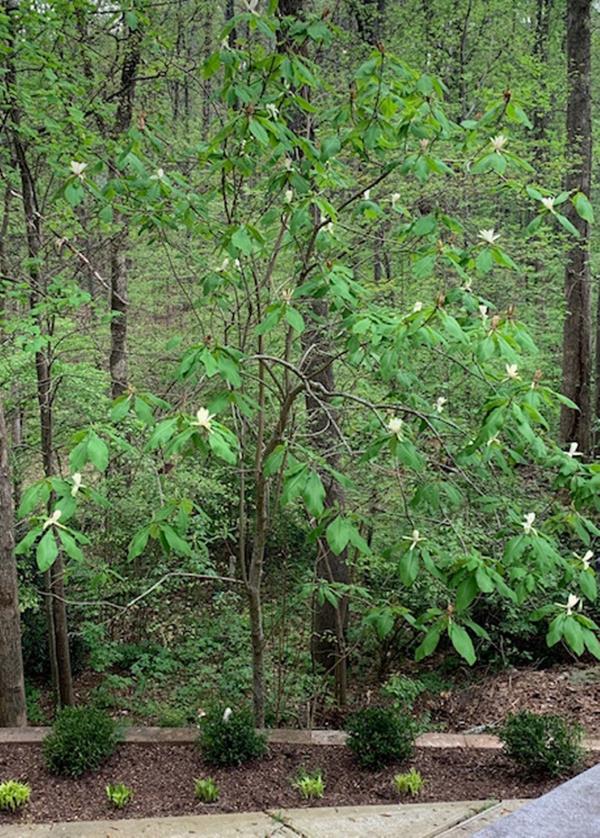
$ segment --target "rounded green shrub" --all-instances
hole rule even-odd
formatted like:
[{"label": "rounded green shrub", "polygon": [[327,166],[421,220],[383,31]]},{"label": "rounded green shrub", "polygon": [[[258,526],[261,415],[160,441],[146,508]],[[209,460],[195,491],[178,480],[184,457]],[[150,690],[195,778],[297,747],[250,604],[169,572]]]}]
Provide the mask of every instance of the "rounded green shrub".
[{"label": "rounded green shrub", "polygon": [[113,753],[119,739],[117,725],[107,714],[95,708],[75,707],[66,707],[59,712],[50,733],[43,743],[43,752],[46,765],[50,773],[63,774],[76,777],[97,767]]},{"label": "rounded green shrub", "polygon": [[559,776],[574,767],[581,761],[583,754],[581,743],[583,730],[579,724],[567,720],[559,716],[522,711],[507,718],[499,733],[506,754],[530,773],[546,774],[552,776]]},{"label": "rounded green shrub", "polygon": [[415,737],[415,727],[411,718],[388,709],[372,707],[361,710],[350,717],[346,726],[348,733],[347,744],[361,767],[371,769],[376,769],[393,762],[400,762],[408,758],[413,752]]},{"label": "rounded green shrub", "polygon": [[262,757],[266,751],[266,737],[255,730],[252,714],[247,710],[240,710],[232,711],[229,707],[224,710],[215,709],[208,713],[200,722],[200,733],[198,744],[205,761],[213,765],[220,766],[240,765],[254,759]]}]

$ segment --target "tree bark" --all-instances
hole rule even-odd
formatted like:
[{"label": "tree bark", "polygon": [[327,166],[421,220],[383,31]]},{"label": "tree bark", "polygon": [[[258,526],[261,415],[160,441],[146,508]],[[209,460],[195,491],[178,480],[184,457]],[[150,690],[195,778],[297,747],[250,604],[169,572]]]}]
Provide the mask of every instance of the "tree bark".
[{"label": "tree bark", "polygon": [[[591,442],[591,301],[589,252],[590,232],[588,223],[580,218],[570,203],[565,213],[581,235],[570,245],[565,272],[565,295],[567,311],[564,323],[563,342],[563,393],[579,406],[579,412],[563,406],[561,410],[560,434],[564,442],[576,441],[583,451],[589,451]],[[569,90],[567,110],[567,143],[570,160],[565,186],[568,191],[580,191],[589,197],[591,184],[592,136],[590,85],[591,45],[591,0],[567,0],[567,59]]]},{"label": "tree bark", "polygon": [[8,438],[2,401],[0,396],[0,639],[0,727],[16,727],[26,725],[27,721],[21,643],[20,615],[18,603],[18,584],[16,564],[14,552],[14,510]]},{"label": "tree bark", "polygon": [[[18,100],[17,83],[17,73],[13,57],[14,29],[18,23],[13,19],[19,10],[19,0],[11,0],[6,6],[10,22],[9,34],[10,38],[5,79],[9,105],[10,134],[21,183],[22,203],[26,229],[27,251],[30,262],[29,275],[29,303],[40,334],[50,334],[49,327],[38,310],[45,297],[46,291],[43,275],[38,268],[43,243],[41,213],[39,208],[35,181],[30,168],[25,145],[21,138],[21,111]],[[68,639],[68,628],[63,583],[63,561],[60,552],[51,570],[45,574],[47,605],[49,654],[56,700],[59,705],[73,704],[74,699]],[[49,346],[36,351],[35,362],[43,466],[45,477],[54,475],[52,361]]]}]

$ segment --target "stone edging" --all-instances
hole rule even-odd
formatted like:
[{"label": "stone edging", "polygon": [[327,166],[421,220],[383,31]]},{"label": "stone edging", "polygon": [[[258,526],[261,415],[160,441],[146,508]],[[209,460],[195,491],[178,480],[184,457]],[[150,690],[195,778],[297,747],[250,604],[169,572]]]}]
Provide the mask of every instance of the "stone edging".
[{"label": "stone edging", "polygon": [[[446,749],[451,748],[496,749],[502,748],[498,737],[488,734],[426,733],[417,738],[417,747]],[[173,744],[191,744],[197,739],[198,733],[197,728],[132,727],[125,729],[124,742],[150,744],[154,743]],[[346,742],[346,733],[342,731],[326,730],[272,729],[266,731],[269,741],[274,743],[308,745],[340,745]],[[21,728],[0,728],[0,744],[31,744],[40,743],[50,731],[50,727],[23,727]],[[600,751],[600,738],[588,738],[583,743],[586,750],[593,751]]]}]

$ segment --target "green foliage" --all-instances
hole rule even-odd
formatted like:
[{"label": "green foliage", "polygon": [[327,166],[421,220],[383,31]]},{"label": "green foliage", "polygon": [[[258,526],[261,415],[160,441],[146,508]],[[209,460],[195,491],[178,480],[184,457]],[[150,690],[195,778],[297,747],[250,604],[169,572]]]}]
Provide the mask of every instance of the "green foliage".
[{"label": "green foliage", "polygon": [[400,762],[408,758],[413,752],[415,736],[414,723],[410,717],[384,708],[373,707],[361,710],[351,716],[346,725],[348,736],[347,744],[361,767],[375,770],[393,762]]},{"label": "green foliage", "polygon": [[581,744],[583,730],[580,725],[569,721],[559,716],[539,714],[523,711],[517,714],[509,716],[498,732],[508,756],[531,774],[558,776],[571,770],[580,763],[583,755]]},{"label": "green foliage", "polygon": [[267,746],[265,735],[255,730],[252,714],[244,709],[237,709],[233,711],[229,708],[221,709],[215,708],[200,720],[200,734],[198,742],[203,758],[210,764],[218,766],[229,766],[240,765],[263,756],[266,752]]},{"label": "green foliage", "polygon": [[211,778],[200,778],[194,780],[195,797],[205,803],[212,803],[217,801],[220,793],[216,782]]},{"label": "green foliage", "polygon": [[414,797],[419,794],[424,784],[423,776],[414,768],[406,773],[399,773],[394,776],[393,781],[395,790],[400,794],[409,794]]},{"label": "green foliage", "polygon": [[14,780],[9,780],[0,783],[0,810],[9,810],[13,812],[22,807],[29,802],[31,791],[30,786]]},{"label": "green foliage", "polygon": [[116,784],[108,784],[106,787],[106,794],[109,801],[115,808],[120,809],[124,808],[133,798],[133,790],[122,783],[118,783]]},{"label": "green foliage", "polygon": [[315,799],[319,799],[324,796],[325,788],[325,783],[321,770],[316,770],[311,772],[301,769],[292,784],[293,787],[298,790],[302,798],[306,800]]},{"label": "green foliage", "polygon": [[117,725],[108,715],[98,709],[83,707],[65,707],[58,713],[50,733],[43,742],[43,752],[46,765],[50,772],[76,777],[96,768],[114,752],[119,739]]}]

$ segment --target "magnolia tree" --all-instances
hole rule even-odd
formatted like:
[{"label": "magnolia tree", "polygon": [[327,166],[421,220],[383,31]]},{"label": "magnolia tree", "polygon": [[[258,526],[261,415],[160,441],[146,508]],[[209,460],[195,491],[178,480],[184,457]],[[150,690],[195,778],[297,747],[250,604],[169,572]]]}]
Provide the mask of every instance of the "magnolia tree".
[{"label": "magnolia tree", "polygon": [[[144,126],[131,129],[115,161],[81,155],[66,166],[63,199],[73,208],[86,200],[101,225],[111,225],[114,212],[139,234],[194,268],[197,279],[192,301],[198,339],[184,351],[178,373],[182,410],[141,389],[130,389],[115,400],[111,415],[79,433],[70,456],[70,473],[37,482],[26,493],[20,508],[31,524],[18,552],[35,551],[39,568],[47,571],[62,548],[72,562],[82,562],[86,536],[77,528],[79,504],[93,501],[111,451],[138,445],[145,456],[174,464],[189,456],[207,471],[216,457],[235,474],[239,488],[238,575],[247,593],[252,637],[253,699],[256,722],[265,722],[265,678],[262,586],[270,527],[281,506],[304,507],[316,557],[336,557],[347,573],[318,573],[312,588],[316,609],[326,601],[338,618],[333,646],[337,663],[347,657],[343,611],[354,596],[370,598],[371,617],[384,635],[395,618],[391,601],[400,602],[401,618],[420,636],[416,659],[432,654],[444,635],[469,664],[475,663],[477,640],[487,633],[471,616],[475,603],[492,594],[523,604],[552,577],[561,584],[565,596],[535,615],[548,621],[548,644],[564,641],[576,654],[600,655],[596,626],[583,610],[597,596],[590,541],[597,531],[584,512],[597,506],[598,465],[583,463],[575,444],[564,451],[554,442],[549,427],[558,402],[577,408],[547,386],[535,363],[535,346],[511,307],[501,311],[475,291],[477,279],[493,271],[519,269],[509,254],[509,235],[496,227],[483,230],[435,205],[423,211],[418,198],[437,180],[472,179],[533,208],[533,221],[523,235],[532,236],[540,225],[557,223],[575,233],[560,207],[570,200],[584,217],[591,210],[584,194],[551,195],[530,183],[532,172],[513,152],[511,134],[527,128],[527,115],[508,95],[477,120],[455,124],[444,114],[442,85],[435,78],[415,72],[381,46],[354,73],[347,90],[327,91],[327,108],[321,100],[326,83],[314,57],[334,37],[321,17],[281,18],[273,10],[264,17],[249,11],[230,20],[219,51],[207,60],[203,77],[214,80],[216,128],[207,141],[190,142],[188,160],[173,156],[149,113]],[[383,471],[398,486],[387,502],[396,516],[397,536],[386,557],[397,569],[389,602],[376,602],[359,575],[380,559],[376,513],[364,514],[360,488]],[[424,293],[407,307],[396,304],[393,279],[384,286],[363,277],[356,255],[358,244],[375,237],[407,259]],[[141,555],[152,538],[166,551],[184,556],[191,550],[186,538],[190,507],[158,502],[155,516],[142,525],[130,544],[130,556]],[[490,486],[530,465],[543,471],[559,502],[535,508],[512,496],[494,497]],[[486,529],[488,539],[450,550],[443,528],[473,515]],[[410,586],[430,577],[445,605],[415,610]],[[54,497],[51,515],[38,513]],[[443,526],[430,525],[441,509]],[[375,534],[365,539],[365,523]]]}]

